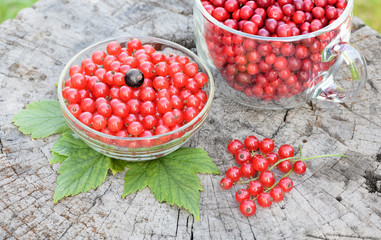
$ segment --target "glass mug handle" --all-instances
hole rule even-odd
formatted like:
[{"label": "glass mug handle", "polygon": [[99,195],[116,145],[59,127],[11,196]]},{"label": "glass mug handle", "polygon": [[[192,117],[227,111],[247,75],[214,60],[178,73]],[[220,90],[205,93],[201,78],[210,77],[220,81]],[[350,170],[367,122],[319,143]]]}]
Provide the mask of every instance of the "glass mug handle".
[{"label": "glass mug handle", "polygon": [[367,80],[367,68],[365,59],[358,49],[352,44],[345,42],[339,42],[332,46],[324,49],[321,55],[322,62],[328,62],[336,58],[341,61],[344,61],[348,65],[351,75],[344,84],[340,84],[339,82],[334,80],[334,76],[340,68],[343,63],[338,63],[339,65],[332,71],[328,72],[322,81],[316,88],[312,95],[312,98],[328,102],[344,103],[351,102],[360,94],[364,87]]}]

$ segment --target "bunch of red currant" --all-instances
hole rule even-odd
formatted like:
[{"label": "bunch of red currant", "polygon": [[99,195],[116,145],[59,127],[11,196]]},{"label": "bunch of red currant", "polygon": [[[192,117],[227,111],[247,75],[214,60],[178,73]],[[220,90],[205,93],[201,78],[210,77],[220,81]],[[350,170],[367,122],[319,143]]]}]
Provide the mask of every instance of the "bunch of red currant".
[{"label": "bunch of red currant", "polygon": [[206,21],[204,35],[206,45],[210,56],[229,86],[238,91],[244,92],[247,97],[267,101],[278,101],[282,99],[289,98],[315,86],[321,81],[322,72],[326,71],[337,61],[333,59],[328,62],[321,60],[322,51],[340,32],[340,27],[325,32],[313,37],[306,38],[301,40],[277,41],[276,37],[289,37],[307,34],[322,29],[335,21],[343,12],[347,5],[347,0],[210,0],[200,0],[207,12],[213,17],[229,28],[241,31],[247,34],[269,37],[273,37],[272,41],[266,41],[248,37],[230,32],[211,22]]},{"label": "bunch of red currant", "polygon": [[[281,146],[278,151],[278,154],[274,153],[275,144],[270,138],[265,138],[260,141],[254,136],[249,136],[245,138],[244,143],[236,139],[231,141],[227,147],[228,151],[235,156],[236,161],[241,167],[233,166],[227,170],[226,175],[220,182],[220,186],[224,189],[230,189],[234,183],[248,183],[248,188],[240,189],[236,192],[235,197],[240,204],[240,211],[245,216],[252,216],[256,210],[256,206],[255,199],[260,207],[269,207],[274,202],[279,202],[284,198],[284,194],[290,191],[293,187],[293,181],[287,176],[293,171],[298,174],[303,174],[306,170],[305,160],[298,157],[294,157],[294,150],[291,146],[286,144]],[[276,166],[281,172],[286,173],[277,183],[272,171]],[[249,181],[243,181],[242,178],[249,178]]]},{"label": "bunch of red currant", "polygon": [[[121,137],[147,137],[164,134],[177,129],[194,119],[204,107],[209,95],[202,89],[208,81],[207,75],[199,70],[198,65],[185,56],[179,56],[175,54],[164,54],[156,50],[153,45],[143,43],[136,38],[122,44],[114,41],[109,43],[105,52],[100,50],[93,53],[91,58],[84,59],[81,65],[73,65],[69,72],[70,78],[65,81],[65,87],[63,91],[63,96],[66,100],[68,109],[74,117],[87,126],[105,134]],[[169,138],[178,138],[184,133],[180,132],[175,136],[169,136]],[[124,140],[113,143],[123,146]],[[149,144],[145,147],[153,146]],[[135,145],[130,147],[140,147]]]}]

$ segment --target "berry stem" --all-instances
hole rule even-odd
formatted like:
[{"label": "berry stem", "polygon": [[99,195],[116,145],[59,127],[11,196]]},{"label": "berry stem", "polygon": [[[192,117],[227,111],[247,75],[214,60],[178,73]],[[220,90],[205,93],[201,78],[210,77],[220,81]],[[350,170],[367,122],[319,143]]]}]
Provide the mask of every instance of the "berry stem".
[{"label": "berry stem", "polygon": [[302,149],[300,144],[299,146],[299,155],[301,159],[302,157]]},{"label": "berry stem", "polygon": [[258,180],[259,177],[255,177],[257,178],[250,178],[250,179],[246,181],[241,181],[233,183],[235,184],[246,184],[252,182],[250,181]]},{"label": "berry stem", "polygon": [[275,183],[270,187],[265,190],[264,191],[264,192],[268,192],[269,191],[273,188],[278,185],[281,179],[288,176],[289,175],[290,175],[293,170],[292,168],[291,170],[290,170],[285,174]]},{"label": "berry stem", "polygon": [[275,166],[276,166],[280,163],[284,161],[290,160],[292,162],[300,161],[304,161],[316,158],[329,157],[344,157],[348,158],[349,157],[345,155],[333,154],[329,154],[327,155],[320,155],[306,158],[302,159],[299,157],[291,157],[282,159],[277,162],[267,170],[271,171]]}]

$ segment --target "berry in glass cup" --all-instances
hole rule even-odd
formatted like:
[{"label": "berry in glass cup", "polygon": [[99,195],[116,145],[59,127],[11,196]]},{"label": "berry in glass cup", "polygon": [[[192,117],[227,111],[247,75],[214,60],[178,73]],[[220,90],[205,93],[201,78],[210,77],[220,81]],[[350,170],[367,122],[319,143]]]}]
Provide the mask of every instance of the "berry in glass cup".
[{"label": "berry in glass cup", "polygon": [[[296,41],[277,41],[276,37],[289,37],[307,34],[317,31],[333,23],[343,12],[347,5],[347,1],[283,1],[279,0],[271,1],[245,1],[241,3],[237,0],[228,0],[222,5],[217,1],[201,0],[202,5],[212,17],[229,28],[255,36],[272,37],[271,41],[265,41],[242,36],[225,30],[206,19],[202,37],[208,51],[208,56],[225,80],[228,86],[236,91],[241,92],[247,97],[247,101],[256,99],[262,102],[283,102],[303,93],[313,91],[314,87],[322,81],[322,73],[326,71],[336,62],[336,58],[324,63],[320,57],[321,53],[326,46],[339,36],[340,28],[334,29],[318,36]],[[330,98],[329,94],[325,97]]]},{"label": "berry in glass cup", "polygon": [[[91,57],[83,60],[80,64],[71,66],[69,74],[70,78],[65,81],[62,93],[63,97],[66,101],[67,107],[72,115],[90,128],[108,135],[122,137],[147,137],[164,134],[181,127],[194,119],[203,109],[208,99],[208,94],[202,89],[208,81],[208,77],[205,73],[200,71],[198,65],[185,56],[179,56],[173,53],[162,53],[149,44],[144,44],[138,39],[131,39],[123,45],[116,41],[109,42],[105,51],[99,50],[94,51]],[[142,147],[151,147],[182,136],[183,132],[162,137],[154,141],[137,142],[121,140],[104,140],[105,143],[131,148]],[[181,79],[175,75],[181,72]]]}]

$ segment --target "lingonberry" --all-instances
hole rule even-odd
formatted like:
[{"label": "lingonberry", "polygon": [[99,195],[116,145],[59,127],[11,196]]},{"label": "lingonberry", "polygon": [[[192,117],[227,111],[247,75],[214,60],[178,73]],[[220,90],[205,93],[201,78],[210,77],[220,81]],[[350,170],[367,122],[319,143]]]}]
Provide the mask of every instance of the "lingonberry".
[{"label": "lingonberry", "polygon": [[254,215],[256,211],[256,207],[255,203],[251,200],[249,199],[245,199],[240,205],[240,211],[244,216],[248,217]]}]

